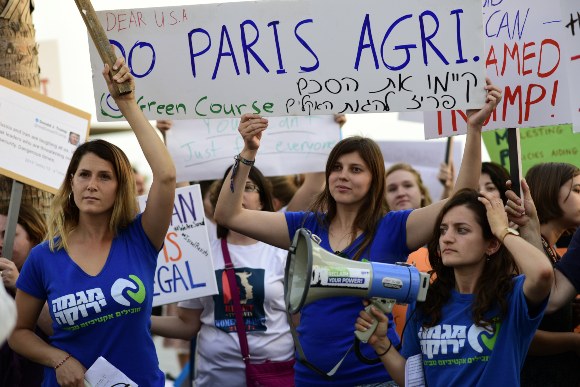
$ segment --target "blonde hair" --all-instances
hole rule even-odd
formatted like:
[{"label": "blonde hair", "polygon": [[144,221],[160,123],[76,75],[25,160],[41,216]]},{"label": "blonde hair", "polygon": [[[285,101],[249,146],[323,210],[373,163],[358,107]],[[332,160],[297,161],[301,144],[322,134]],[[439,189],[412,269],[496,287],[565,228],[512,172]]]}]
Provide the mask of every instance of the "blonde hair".
[{"label": "blonde hair", "polygon": [[48,223],[48,232],[47,237],[52,252],[63,248],[68,251],[67,241],[69,233],[77,227],[79,222],[79,209],[69,196],[72,192],[71,179],[76,173],[81,160],[86,154],[91,153],[102,159],[111,162],[118,184],[115,200],[108,230],[117,238],[119,231],[131,224],[139,212],[137,199],[135,177],[130,163],[123,151],[116,146],[104,140],[94,140],[85,143],[78,147],[72,157],[64,180],[62,184],[54,198]]},{"label": "blonde hair", "polygon": [[[428,188],[423,184],[420,174],[408,163],[400,162],[392,165],[387,171],[385,176],[385,180],[392,173],[398,170],[402,170],[407,171],[414,175],[416,182],[423,197],[421,200],[421,208],[431,205],[433,202],[430,195]],[[389,213],[391,210],[387,201],[387,206]]]}]

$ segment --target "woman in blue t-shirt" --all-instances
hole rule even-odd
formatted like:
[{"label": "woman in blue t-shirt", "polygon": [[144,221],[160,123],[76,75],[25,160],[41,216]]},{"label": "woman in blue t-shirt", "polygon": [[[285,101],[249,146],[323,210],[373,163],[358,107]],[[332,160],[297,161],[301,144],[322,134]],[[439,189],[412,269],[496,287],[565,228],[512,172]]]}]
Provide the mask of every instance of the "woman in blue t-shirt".
[{"label": "woman in blue t-shirt", "polygon": [[[18,310],[18,322],[8,343],[17,353],[45,366],[43,386],[84,387],[84,372],[101,356],[140,386],[164,386],[164,375],[159,369],[155,349],[149,332],[153,292],[153,279],[158,255],[171,220],[175,190],[175,167],[168,151],[137,105],[133,93],[121,96],[114,91],[107,64],[103,73],[111,95],[131,126],[152,169],[154,177],[146,210],[140,216],[136,198],[135,179],[129,160],[119,148],[103,140],[90,141],[78,146],[68,146],[72,156],[64,181],[54,199],[48,226],[48,240],[33,249],[24,265],[17,282],[16,302]],[[33,333],[41,308],[48,299],[54,335],[50,346]],[[134,88],[133,79],[121,56],[113,67],[120,72],[113,78],[117,83],[127,82]]]},{"label": "woman in blue t-shirt", "polygon": [[[360,137],[347,138],[336,144],[329,156],[326,168],[326,186],[307,213],[269,213],[242,209],[242,195],[249,170],[258,152],[262,132],[267,129],[268,121],[259,115],[245,114],[241,120],[239,130],[245,142],[244,150],[235,158],[239,161],[230,184],[224,184],[215,211],[215,220],[229,229],[283,249],[288,249],[297,228],[306,227],[321,238],[321,246],[327,250],[347,255],[350,259],[392,263],[406,260],[406,256],[426,243],[443,203],[437,203],[421,209],[387,213],[385,202],[385,166],[380,149],[374,141]],[[343,357],[353,340],[352,323],[360,308],[360,297],[343,297],[317,301],[303,308],[300,318],[299,337],[306,355],[315,366],[327,372]],[[483,109],[468,111],[468,128],[464,162],[458,177],[457,188],[477,187],[481,160],[481,127],[501,100],[501,91],[488,81],[485,89],[489,92]],[[334,377],[336,383],[327,381],[303,364],[296,363],[296,386],[315,386],[326,385],[350,387],[389,380],[389,376],[380,365],[372,367],[364,366],[351,351]],[[388,334],[395,342],[399,340],[392,324]],[[362,351],[368,358],[372,349],[367,346]],[[291,148],[299,148],[300,144],[296,142]]]},{"label": "woman in blue t-shirt", "polygon": [[[392,349],[393,343],[386,335],[389,318],[372,307],[371,312],[380,321],[369,341],[391,376],[402,387],[406,382],[406,367],[411,361],[416,374],[423,367],[426,384],[433,386],[519,386],[520,373],[528,348],[545,310],[553,280],[553,270],[542,251],[518,236],[517,231],[510,229],[503,202],[488,192],[477,193],[474,189],[462,189],[446,202],[438,217],[428,244],[429,260],[434,278],[424,302],[411,304],[408,309],[406,330],[401,354]],[[523,182],[525,209],[533,222],[522,230],[539,233],[539,223],[527,185]],[[360,331],[366,331],[371,325],[372,317],[363,310],[354,326]]]}]

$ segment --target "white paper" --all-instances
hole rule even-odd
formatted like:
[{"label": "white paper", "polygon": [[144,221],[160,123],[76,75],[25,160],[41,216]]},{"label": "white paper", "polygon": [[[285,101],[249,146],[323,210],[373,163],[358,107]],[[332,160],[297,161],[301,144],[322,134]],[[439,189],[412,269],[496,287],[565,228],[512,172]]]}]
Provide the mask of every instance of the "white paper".
[{"label": "white paper", "polygon": [[408,358],[405,367],[405,387],[425,387],[425,380],[422,354],[418,354]]},{"label": "white paper", "polygon": [[576,0],[560,0],[561,8],[562,22],[558,24],[564,32],[565,38],[563,42],[563,51],[562,60],[567,65],[568,73],[568,81],[571,86],[569,89],[573,129],[574,133],[580,132],[580,1]]},{"label": "white paper", "polygon": [[[569,74],[568,65],[574,64],[566,54],[565,32],[571,33],[565,26],[570,20],[570,14],[564,20],[560,10],[560,0],[513,0],[491,1],[484,0],[483,12],[484,26],[486,74],[494,84],[503,90],[503,98],[483,130],[490,130],[512,128],[524,128],[568,124],[572,123],[569,88],[579,89]],[[465,111],[459,112],[424,112],[425,139],[451,136],[466,133]],[[572,55],[580,55],[580,50],[576,53]],[[572,0],[577,5],[579,0]],[[580,28],[577,21],[576,28]]]},{"label": "white paper", "polygon": [[[305,117],[269,117],[268,129],[263,133],[259,150],[256,160],[256,165],[265,176],[273,176],[324,171],[328,156],[334,146],[340,139],[340,129],[332,116],[307,116]],[[177,182],[218,179],[222,179],[226,169],[234,163],[234,155],[239,154],[244,146],[244,141],[238,131],[239,119],[174,120],[171,130],[166,133],[167,146],[177,168]]]},{"label": "white paper", "polygon": [[138,385],[105,359],[103,357],[99,357],[91,367],[85,372],[85,381],[89,383],[93,387],[111,387],[117,385],[121,385],[125,387],[138,387]]},{"label": "white paper", "polygon": [[16,309],[14,301],[7,293],[5,289],[3,284],[0,284],[0,346],[4,343],[5,339],[9,336],[16,323]]},{"label": "white paper", "polygon": [[[205,222],[203,204],[199,184],[176,189],[172,222],[167,232],[163,247],[159,255],[154,280],[153,306],[162,305],[216,294],[218,293],[207,229]],[[146,208],[148,196],[139,196],[139,205],[142,212]]]},{"label": "white paper", "polygon": [[[250,112],[273,116],[293,116],[435,110],[477,108],[485,102],[485,57],[481,0],[303,0],[299,1],[255,1],[102,11],[96,13],[109,38],[126,58],[136,78],[136,98],[148,119],[239,118],[243,113]],[[116,108],[102,77],[94,76],[93,83],[98,121],[115,121],[124,119]],[[91,61],[94,74],[99,74],[104,66],[89,36]]]}]

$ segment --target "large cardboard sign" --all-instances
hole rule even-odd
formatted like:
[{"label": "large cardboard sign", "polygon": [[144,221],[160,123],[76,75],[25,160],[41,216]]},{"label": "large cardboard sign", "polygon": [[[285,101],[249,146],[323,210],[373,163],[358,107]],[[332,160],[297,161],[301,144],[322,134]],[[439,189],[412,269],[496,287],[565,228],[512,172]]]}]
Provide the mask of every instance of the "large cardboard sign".
[{"label": "large cardboard sign", "polygon": [[[520,129],[520,136],[522,175],[523,177],[533,165],[545,162],[560,162],[569,163],[580,167],[580,134],[573,134],[571,125],[561,125],[556,126],[533,128],[526,128]],[[498,130],[491,132],[487,132],[483,134],[483,140],[492,161],[504,166],[508,171],[510,167],[507,136],[507,130]]]},{"label": "large cardboard sign", "polygon": [[[154,281],[154,291],[153,306],[161,305],[212,295],[218,293],[208,235],[204,219],[203,202],[199,185],[195,185],[176,189],[173,218],[165,239],[164,246],[158,257],[158,261]],[[148,196],[139,196],[139,203],[141,211],[145,210]]]},{"label": "large cardboard sign", "polygon": [[90,126],[90,114],[72,107],[0,77],[0,174],[55,194],[60,186],[66,173],[71,157],[78,145],[82,143],[88,138]]},{"label": "large cardboard sign", "polygon": [[[483,0],[483,5],[486,54],[486,73],[493,83],[503,89],[503,99],[483,129],[488,130],[521,127],[537,127],[571,123],[569,86],[573,87],[567,71],[563,49],[565,27],[564,29],[558,1],[532,0]],[[427,139],[466,133],[466,116],[465,111],[458,110],[450,112],[425,113],[425,135]]]},{"label": "large cardboard sign", "polygon": [[[440,163],[444,161],[447,143],[446,142],[406,141],[379,141],[378,144],[382,152],[386,168],[390,168],[394,164],[400,162],[405,162],[410,164],[419,173],[424,184],[429,190],[431,197],[434,201],[438,201],[443,190],[443,186],[437,178],[437,175],[440,167]],[[455,140],[452,156],[457,176],[462,158],[462,144]]]},{"label": "large cardboard sign", "polygon": [[[299,173],[319,172],[324,171],[329,153],[340,138],[340,129],[332,116],[308,116],[304,117],[269,117],[268,129],[264,131],[255,164],[265,176],[275,176]],[[222,119],[185,120],[173,122],[172,129],[166,133],[166,143],[176,165],[178,182],[201,180],[221,179],[226,169],[234,163],[233,157],[241,152],[244,146],[244,141],[238,131],[239,118]]]},{"label": "large cardboard sign", "polygon": [[[483,33],[481,0],[300,0],[284,0],[101,11],[98,16],[110,40],[125,57],[137,81],[137,101],[148,119],[190,119],[233,118],[249,112],[273,116],[293,116],[460,109],[480,107],[486,98],[482,87],[485,83]],[[94,90],[99,122],[123,119],[109,94],[103,79],[94,76]],[[89,38],[93,73],[101,73],[103,65],[95,47]]]},{"label": "large cardboard sign", "polygon": [[560,27],[564,30],[563,51],[565,55],[563,55],[563,61],[566,65],[568,70],[568,81],[571,87],[569,87],[571,111],[573,127],[573,131],[576,133],[580,132],[580,2],[577,0],[560,0],[561,6],[562,24]]}]

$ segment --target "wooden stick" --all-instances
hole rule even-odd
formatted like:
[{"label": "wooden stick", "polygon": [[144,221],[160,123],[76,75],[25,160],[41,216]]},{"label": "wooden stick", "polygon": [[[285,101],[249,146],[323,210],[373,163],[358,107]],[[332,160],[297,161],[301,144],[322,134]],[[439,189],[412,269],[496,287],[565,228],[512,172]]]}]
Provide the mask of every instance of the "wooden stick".
[{"label": "wooden stick", "polygon": [[[453,158],[453,145],[454,143],[453,136],[449,136],[447,140],[445,157],[444,162],[448,165],[446,166],[450,166],[452,158]],[[446,182],[442,180],[439,181],[445,186]]]},{"label": "wooden stick", "polygon": [[519,197],[523,200],[521,196],[521,190],[522,168],[521,157],[520,134],[519,128],[507,128],[508,136],[509,157],[510,167],[510,177],[512,184],[512,191]]},{"label": "wooden stick", "polygon": [[116,91],[121,95],[128,94],[132,92],[131,86],[127,83],[118,83],[113,80],[114,75],[116,75],[118,71],[113,71],[113,67],[117,59],[109,41],[93,7],[90,0],[74,0],[86,25],[92,39],[104,64],[109,64],[109,75]]}]

